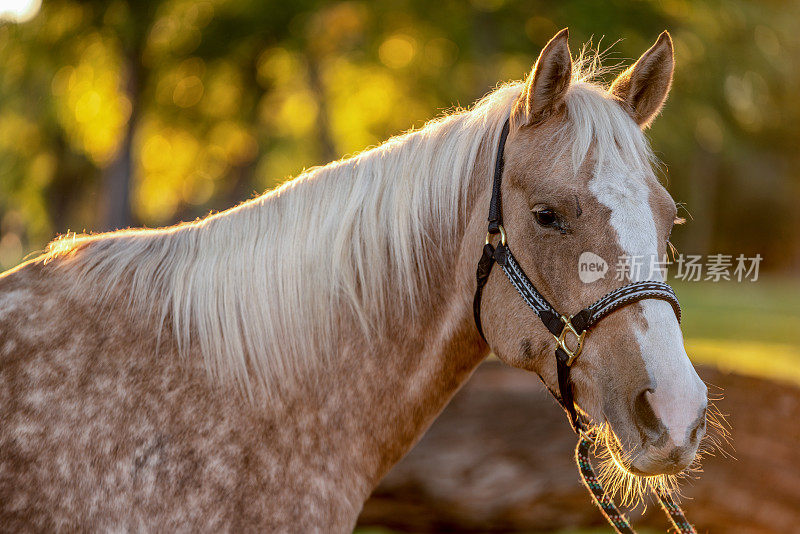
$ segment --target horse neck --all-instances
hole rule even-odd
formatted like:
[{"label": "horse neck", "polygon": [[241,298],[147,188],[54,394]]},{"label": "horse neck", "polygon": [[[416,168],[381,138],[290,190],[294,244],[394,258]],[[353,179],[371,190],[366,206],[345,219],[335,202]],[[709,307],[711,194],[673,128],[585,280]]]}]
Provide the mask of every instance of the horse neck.
[{"label": "horse neck", "polygon": [[[490,186],[488,166],[497,132],[473,131],[471,140],[457,123],[440,136],[413,135],[389,146],[373,167],[357,159],[331,165],[272,193],[200,222],[167,231],[139,231],[87,238],[81,246],[87,253],[63,260],[79,273],[76,295],[95,295],[84,289],[99,286],[111,297],[129,294],[136,321],[160,321],[167,335],[174,334],[179,350],[207,371],[244,382],[269,427],[284,432],[262,443],[265,449],[282,449],[288,457],[328,458],[324,472],[317,473],[355,504],[355,514],[376,483],[411,447],[488,351],[473,322],[471,308],[476,260],[480,253]],[[437,204],[403,203],[403,199],[437,186],[452,188]],[[382,256],[413,254],[401,267]],[[357,270],[374,261],[387,267],[365,274]],[[394,168],[403,157],[415,158],[413,167]],[[413,232],[401,233],[422,216],[428,219]],[[369,188],[381,179],[392,186],[380,191]],[[453,147],[471,146],[453,158]],[[418,148],[425,142],[440,142],[434,146]],[[413,300],[408,297],[409,288],[417,290]],[[368,305],[377,298],[382,306]]]},{"label": "horse neck", "polygon": [[[480,338],[473,321],[472,304],[475,265],[481,249],[485,211],[490,192],[488,173],[489,150],[482,147],[471,176],[465,209],[467,222],[455,234],[432,225],[427,240],[416,245],[429,249],[432,255],[441,255],[440,261],[432,261],[417,275],[427,277],[428,294],[417,301],[413,319],[388,313],[369,334],[361,330],[357,316],[341,312],[336,319],[339,343],[331,349],[327,365],[305,385],[296,389],[286,410],[277,416],[282,419],[313,422],[297,430],[318,435],[325,455],[345,472],[347,481],[357,493],[355,499],[366,498],[376,483],[412,446],[488,352],[488,347]],[[405,299],[399,294],[389,297],[401,302]]]}]

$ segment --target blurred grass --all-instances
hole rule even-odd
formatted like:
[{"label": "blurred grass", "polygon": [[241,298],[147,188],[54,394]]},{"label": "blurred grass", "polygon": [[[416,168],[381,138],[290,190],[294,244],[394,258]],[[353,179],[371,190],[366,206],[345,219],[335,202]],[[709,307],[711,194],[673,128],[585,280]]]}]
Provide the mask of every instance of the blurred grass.
[{"label": "blurred grass", "polygon": [[[614,530],[610,527],[604,527],[600,528],[589,528],[569,529],[556,531],[552,534],[606,534],[610,533],[613,534]],[[655,534],[657,531],[646,528],[638,528],[635,530],[641,534]]]},{"label": "blurred grass", "polygon": [[[609,527],[604,527],[600,528],[590,528],[570,529],[555,531],[552,534],[606,534],[615,532]],[[355,529],[354,534],[400,534],[400,532],[380,527],[360,527]],[[636,529],[641,534],[655,534],[656,531],[646,528],[644,529]],[[404,531],[403,531],[403,534],[414,534]]]},{"label": "blurred grass", "polygon": [[769,278],[755,282],[693,283],[676,283],[675,287],[684,311],[682,323],[687,351],[694,363],[715,366],[723,370],[788,382],[800,385],[800,280]]}]

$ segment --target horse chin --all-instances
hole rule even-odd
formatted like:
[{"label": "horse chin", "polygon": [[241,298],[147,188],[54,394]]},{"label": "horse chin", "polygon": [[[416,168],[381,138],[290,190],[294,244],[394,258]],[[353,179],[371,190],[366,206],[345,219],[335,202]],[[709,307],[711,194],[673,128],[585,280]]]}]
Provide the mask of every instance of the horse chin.
[{"label": "horse chin", "polygon": [[636,465],[642,454],[641,450],[624,451],[620,442],[613,430],[608,430],[609,435],[606,435],[605,442],[609,458],[616,469],[625,474],[639,477],[648,475],[650,474],[639,469]]},{"label": "horse chin", "polygon": [[630,463],[630,471],[639,476],[679,475],[691,465],[694,459],[693,454],[679,460],[665,460],[658,455],[654,458],[649,454],[642,452]]}]

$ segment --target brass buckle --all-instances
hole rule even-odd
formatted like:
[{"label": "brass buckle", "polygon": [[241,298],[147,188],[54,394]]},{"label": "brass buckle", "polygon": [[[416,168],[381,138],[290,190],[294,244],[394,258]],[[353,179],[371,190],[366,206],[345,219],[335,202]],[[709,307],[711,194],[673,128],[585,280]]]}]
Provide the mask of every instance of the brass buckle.
[{"label": "brass buckle", "polygon": [[[574,361],[580,354],[582,350],[586,332],[585,330],[579,333],[575,330],[571,322],[572,316],[568,317],[563,314],[560,318],[564,325],[564,327],[559,336],[553,335],[557,342],[557,346],[559,347],[568,355],[567,366],[571,366]],[[566,335],[571,332],[575,336],[576,344],[574,349],[570,349],[566,342]]]},{"label": "brass buckle", "polygon": [[[498,227],[500,235],[500,243],[504,246],[505,246],[507,242],[507,238],[505,230],[503,226],[504,225],[498,225]],[[490,244],[492,236],[492,234],[491,233],[487,233],[486,237],[485,244]]]}]

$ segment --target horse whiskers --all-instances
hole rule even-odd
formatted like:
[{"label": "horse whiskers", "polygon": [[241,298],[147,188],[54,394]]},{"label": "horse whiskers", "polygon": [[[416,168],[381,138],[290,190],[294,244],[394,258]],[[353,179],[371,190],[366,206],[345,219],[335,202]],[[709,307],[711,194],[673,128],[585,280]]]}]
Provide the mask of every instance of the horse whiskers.
[{"label": "horse whiskers", "polygon": [[715,392],[710,391],[708,395],[709,403],[707,410],[706,420],[707,424],[707,433],[701,445],[701,450],[706,454],[713,454],[715,451],[729,458],[734,458],[732,452],[734,449],[731,439],[731,427],[726,418],[717,405],[724,397],[723,389],[706,381],[707,387]]},{"label": "horse whiskers", "polygon": [[[693,461],[690,465],[681,475],[697,478],[697,475],[703,471],[701,466],[703,459],[709,456],[714,456],[717,452],[730,458],[734,458],[726,448],[733,448],[730,439],[730,426],[714,401],[711,401],[708,406],[706,418],[707,424],[707,430],[705,435],[702,439],[697,452]],[[721,400],[721,393],[717,400]]]},{"label": "horse whiskers", "polygon": [[722,400],[724,397],[724,389],[706,380],[703,381],[707,387],[709,391],[708,396],[709,401],[716,402]]},{"label": "horse whiskers", "polygon": [[602,433],[602,446],[595,447],[595,455],[600,460],[598,476],[599,480],[611,495],[618,495],[624,506],[634,507],[641,503],[646,506],[645,495],[654,489],[673,494],[678,493],[678,479],[686,475],[665,475],[643,476],[633,473],[628,467],[634,458],[632,453],[626,452],[615,433],[605,424]]},{"label": "horse whiskers", "polygon": [[[714,401],[709,403],[707,414],[707,431],[691,464],[681,473],[670,475],[666,474],[649,476],[643,476],[632,472],[629,467],[636,456],[631,452],[634,448],[625,448],[607,423],[593,426],[593,431],[597,438],[592,452],[599,461],[597,473],[599,481],[612,497],[618,497],[624,506],[634,507],[641,503],[646,507],[645,495],[655,490],[670,494],[675,499],[682,497],[680,484],[685,480],[697,478],[702,471],[702,460],[718,452],[726,456],[734,458],[726,448],[732,448],[730,440],[730,426]],[[723,398],[721,394],[713,400]]]},{"label": "horse whiskers", "polygon": [[[704,450],[710,454],[714,452],[718,452],[724,456],[734,459],[733,452],[735,449],[731,440],[731,427],[726,418],[725,414],[722,413],[716,403],[713,401],[709,403],[706,417],[707,425],[707,430],[706,435],[701,443],[701,448],[708,442],[708,447]],[[721,400],[721,395],[718,400]]]}]

